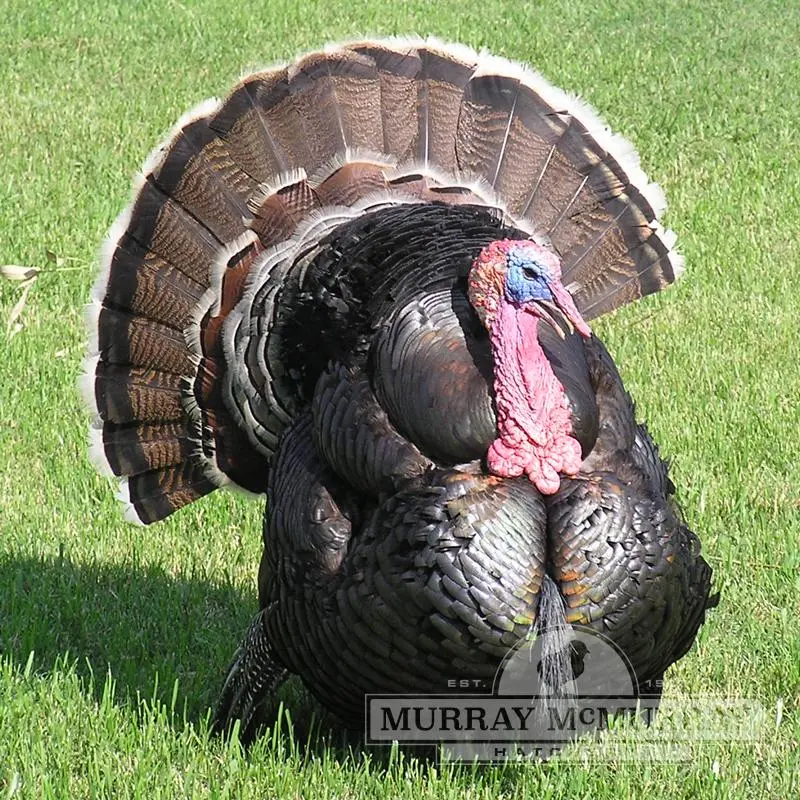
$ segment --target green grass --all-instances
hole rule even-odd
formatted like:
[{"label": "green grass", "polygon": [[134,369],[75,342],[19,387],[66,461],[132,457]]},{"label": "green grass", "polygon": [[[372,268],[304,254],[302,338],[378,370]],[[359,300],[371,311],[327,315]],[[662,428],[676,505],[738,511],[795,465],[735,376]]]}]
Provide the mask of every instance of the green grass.
[{"label": "green grass", "polygon": [[[0,262],[43,267],[19,319],[25,327],[10,339],[4,325],[21,293],[18,284],[0,284],[0,797],[551,797],[606,798],[663,796],[718,798],[798,796],[800,695],[800,373],[797,354],[800,335],[800,58],[800,7],[777,0],[642,3],[635,0],[512,2],[335,2],[152,0],[114,6],[94,0],[6,0],[0,20]],[[701,745],[689,764],[549,764],[478,770],[432,767],[400,753],[387,758],[321,747],[307,751],[281,732],[260,741],[250,753],[207,736],[207,715],[229,657],[254,609],[261,504],[230,495],[211,496],[160,525],[141,530],[123,523],[109,482],[96,476],[86,457],[84,415],[74,388],[83,351],[82,309],[92,283],[98,244],[128,197],[130,176],[182,111],[211,94],[223,94],[242,71],[339,38],[409,32],[432,33],[531,62],[562,87],[581,94],[641,150],[647,172],[664,186],[689,270],[677,289],[623,310],[598,325],[664,452],[674,457],[674,475],[688,519],[700,533],[722,597],[690,655],[668,673],[668,695],[746,697],[761,701],[768,715],[756,743]],[[311,707],[296,684],[283,695],[290,709]]]}]

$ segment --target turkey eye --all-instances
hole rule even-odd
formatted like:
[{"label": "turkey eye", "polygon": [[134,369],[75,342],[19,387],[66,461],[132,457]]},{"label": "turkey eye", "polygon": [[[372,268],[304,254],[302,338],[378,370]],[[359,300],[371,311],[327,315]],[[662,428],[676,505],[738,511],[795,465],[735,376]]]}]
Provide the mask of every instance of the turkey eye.
[{"label": "turkey eye", "polygon": [[533,268],[529,267],[523,267],[522,272],[524,277],[530,280],[537,278],[538,276],[536,272]]}]

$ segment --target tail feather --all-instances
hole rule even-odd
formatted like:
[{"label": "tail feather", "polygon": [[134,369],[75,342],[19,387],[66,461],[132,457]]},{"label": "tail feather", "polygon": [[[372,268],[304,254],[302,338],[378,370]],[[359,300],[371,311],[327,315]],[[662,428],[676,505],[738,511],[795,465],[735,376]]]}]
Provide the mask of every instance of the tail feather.
[{"label": "tail feather", "polygon": [[[552,141],[540,174],[522,210],[522,215],[536,221],[536,225],[544,232],[549,234],[556,225],[569,214],[570,209],[581,199],[581,194],[587,187],[587,176],[602,158],[593,142],[585,136],[586,130],[575,118],[565,114],[551,113],[550,117]],[[589,202],[596,205],[597,201],[590,197]]]},{"label": "tail feather", "polygon": [[312,211],[321,207],[320,199],[309,184],[303,169],[280,176],[277,181],[261,185],[256,193],[251,197],[250,206],[257,217],[251,226],[265,246],[274,245],[289,238],[297,227]]},{"label": "tail feather", "polygon": [[366,42],[351,46],[352,50],[373,60],[377,70],[380,89],[380,116],[383,134],[382,152],[394,155],[400,163],[414,160],[419,129],[418,114],[419,93],[417,79],[422,67],[422,58],[412,46],[394,46],[390,43]]},{"label": "tail feather", "polygon": [[118,240],[114,238],[105,259],[106,271],[96,286],[92,318],[89,322],[91,332],[96,332],[100,307],[121,309],[182,331],[191,321],[193,312],[207,288],[155,253],[142,246],[125,233]]},{"label": "tail feather", "polygon": [[112,308],[100,308],[96,326],[98,341],[91,354],[99,356],[103,363],[147,368],[179,375],[185,374],[194,368],[182,331],[147,318]]},{"label": "tail feather", "polygon": [[119,476],[132,475],[166,468],[179,464],[188,459],[191,446],[181,422],[166,423],[122,424],[108,423],[100,430],[96,446],[113,474]]},{"label": "tail feather", "polygon": [[314,191],[322,206],[353,206],[359,201],[369,196],[382,191],[386,191],[388,184],[385,174],[388,164],[371,163],[367,161],[352,161],[344,164],[322,180]]},{"label": "tail feather", "polygon": [[466,63],[446,52],[426,46],[418,49],[421,59],[421,68],[418,80],[418,120],[419,124],[416,159],[425,168],[434,167],[452,174],[458,174],[456,142],[459,118],[465,88],[475,68],[475,62]]},{"label": "tail feather", "polygon": [[255,181],[238,167],[213,129],[209,128],[209,118],[204,114],[216,110],[217,102],[202,104],[196,112],[191,112],[166,146],[157,150],[146,167],[148,177],[159,189],[210,231],[221,241],[230,241],[245,232],[248,216],[247,199],[256,185]]},{"label": "tail feather", "polygon": [[131,517],[146,525],[160,520],[182,507],[195,501],[214,490],[218,485],[207,477],[206,469],[201,465],[187,461],[179,464],[134,475],[128,478],[125,487],[128,496],[122,498],[127,504]]},{"label": "tail feather", "polygon": [[312,158],[302,164],[311,173],[319,166],[350,149],[356,150],[381,151],[383,139],[382,117],[376,111],[380,106],[380,82],[374,61],[351,50],[340,48],[332,48],[328,51],[311,54],[299,60],[290,70],[290,88]]},{"label": "tail feather", "polygon": [[245,81],[255,110],[269,138],[271,150],[281,165],[281,173],[313,162],[312,153],[303,133],[300,115],[290,87],[289,67],[285,66],[268,72],[258,73]]},{"label": "tail feather", "polygon": [[99,361],[94,376],[94,394],[95,406],[102,420],[114,423],[128,423],[142,420],[175,421],[183,418],[183,407],[181,401],[181,376],[148,368],[120,366]]},{"label": "tail feather", "polygon": [[208,286],[211,267],[223,243],[210,231],[177,202],[163,192],[150,180],[146,178],[134,204],[126,234],[141,246],[170,263],[199,285]]},{"label": "tail feather", "polygon": [[[466,85],[458,122],[456,151],[459,169],[467,173],[481,176],[491,185],[501,193],[511,214],[521,203],[521,197],[528,189],[533,179],[536,166],[527,160],[521,162],[515,159],[511,151],[517,138],[512,135],[512,124],[515,117],[520,88],[519,80],[509,76],[482,73],[478,69]],[[508,163],[513,165],[509,170]]]},{"label": "tail feather", "polygon": [[615,268],[624,274],[626,270],[635,270],[635,274],[629,276],[621,282],[594,297],[591,303],[586,306],[587,317],[597,317],[610,312],[617,308],[621,302],[628,303],[664,288],[670,281],[665,276],[674,275],[676,269],[680,268],[673,255],[665,248],[662,240],[655,235],[627,253],[623,262],[610,266],[609,271],[612,275]]},{"label": "tail feather", "polygon": [[273,176],[287,172],[291,167],[283,151],[278,145],[259,108],[259,90],[263,88],[263,79],[271,80],[264,72],[253,75],[238,85],[223,105],[209,122],[209,126],[225,143],[232,160],[248,175],[258,183],[270,180]]},{"label": "tail feather", "polygon": [[571,228],[567,233],[559,227],[552,233],[560,242],[562,237],[570,237],[561,245],[572,249],[574,256],[570,264],[561,271],[564,281],[570,283],[576,296],[582,291],[587,299],[581,307],[588,305],[588,298],[592,296],[591,282],[604,278],[605,266],[624,256],[630,243],[635,245],[635,241],[626,240],[625,231],[635,231],[646,234],[648,226],[647,219],[625,196],[614,197],[602,210],[592,208],[576,214],[571,220]]},{"label": "tail feather", "polygon": [[[482,58],[464,93],[457,146],[460,168],[472,170],[490,182],[511,216],[527,218],[535,231],[548,237],[561,257],[563,274],[584,291],[576,294],[577,305],[587,319],[598,314],[585,311],[596,299],[583,283],[609,262],[603,258],[587,260],[587,229],[600,227],[634,248],[657,228],[653,223],[664,208],[663,194],[644,176],[633,148],[623,138],[611,134],[589,107],[548,84],[541,76],[501,59]],[[673,281],[679,259],[673,252],[669,258],[653,261],[665,276],[658,289]],[[622,290],[617,297],[605,298],[603,307],[612,309],[630,300],[633,295]],[[618,280],[626,285],[640,272],[628,272]],[[650,293],[655,285],[640,286],[638,297]],[[575,269],[582,260],[583,269]],[[616,273],[623,272],[618,263]]]}]

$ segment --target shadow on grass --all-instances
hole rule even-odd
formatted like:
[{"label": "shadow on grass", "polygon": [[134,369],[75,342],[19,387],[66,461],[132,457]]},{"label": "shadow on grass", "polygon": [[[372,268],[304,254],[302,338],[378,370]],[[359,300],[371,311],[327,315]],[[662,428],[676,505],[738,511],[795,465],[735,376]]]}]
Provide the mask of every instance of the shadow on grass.
[{"label": "shadow on grass", "polygon": [[[34,651],[33,671],[46,674],[66,662],[74,662],[77,673],[100,699],[109,669],[116,685],[115,699],[122,704],[141,698],[171,707],[176,680],[178,685],[175,724],[204,720],[215,702],[230,660],[255,611],[255,597],[248,597],[232,586],[218,585],[201,576],[174,577],[154,566],[77,564],[66,558],[45,559],[0,557],[0,653],[24,666]],[[344,730],[303,688],[298,678],[292,678],[261,714],[265,735],[274,723],[281,737],[293,740],[291,746],[308,755],[327,750],[339,758],[359,759],[365,754],[362,734]],[[371,758],[379,763],[389,757],[388,748],[367,748]],[[421,761],[433,753],[427,749],[413,753]],[[290,722],[280,707],[289,710]]]},{"label": "shadow on grass", "polygon": [[34,650],[34,670],[47,672],[66,657],[75,661],[77,673],[83,677],[93,676],[95,693],[101,694],[106,673],[111,669],[121,703],[136,696],[170,703],[176,679],[181,710],[185,699],[187,719],[201,718],[214,701],[229,660],[254,611],[255,597],[246,597],[233,586],[222,586],[193,575],[174,577],[154,566],[77,564],[65,557],[50,559],[0,557],[0,652],[23,664]]}]

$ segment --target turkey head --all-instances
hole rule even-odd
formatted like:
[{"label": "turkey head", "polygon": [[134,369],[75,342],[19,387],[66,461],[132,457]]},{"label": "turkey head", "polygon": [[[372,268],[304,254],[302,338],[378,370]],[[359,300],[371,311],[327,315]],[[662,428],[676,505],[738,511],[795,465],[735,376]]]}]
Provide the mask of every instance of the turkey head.
[{"label": "turkey head", "polygon": [[591,330],[581,316],[571,296],[562,283],[559,259],[553,252],[530,240],[503,240],[493,242],[484,248],[474,262],[468,280],[470,302],[489,333],[494,361],[494,382],[498,435],[488,450],[487,461],[490,471],[499,477],[516,477],[525,474],[542,494],[554,494],[560,486],[560,474],[576,475],[582,460],[581,444],[573,434],[573,424],[568,397],[538,339],[539,320],[547,322],[564,339],[563,323],[587,339],[591,336]]}]

